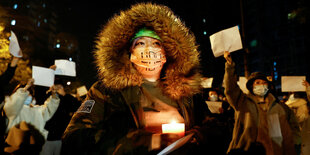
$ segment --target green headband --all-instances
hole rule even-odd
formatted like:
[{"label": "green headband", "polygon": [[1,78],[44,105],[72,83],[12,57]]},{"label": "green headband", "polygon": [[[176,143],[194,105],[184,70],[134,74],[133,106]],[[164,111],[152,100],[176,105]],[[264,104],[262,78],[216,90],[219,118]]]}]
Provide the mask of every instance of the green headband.
[{"label": "green headband", "polygon": [[143,28],[139,30],[132,39],[131,41],[135,40],[136,38],[143,37],[149,37],[160,40],[161,42],[161,38],[157,35],[155,31],[150,30],[146,28]]}]

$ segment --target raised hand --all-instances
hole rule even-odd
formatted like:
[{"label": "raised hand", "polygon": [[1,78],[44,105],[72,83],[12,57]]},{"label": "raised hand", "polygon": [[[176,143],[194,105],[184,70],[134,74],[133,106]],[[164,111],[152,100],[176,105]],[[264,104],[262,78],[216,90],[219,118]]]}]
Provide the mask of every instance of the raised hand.
[{"label": "raised hand", "polygon": [[307,89],[310,85],[306,80],[303,80],[302,84],[303,84]]},{"label": "raised hand", "polygon": [[33,84],[34,83],[34,79],[32,78],[28,80],[27,84],[24,88],[25,91],[29,89]]},{"label": "raised hand", "polygon": [[224,54],[224,58],[225,58],[227,63],[230,64],[232,64],[232,59],[230,53],[231,52],[225,51]]}]

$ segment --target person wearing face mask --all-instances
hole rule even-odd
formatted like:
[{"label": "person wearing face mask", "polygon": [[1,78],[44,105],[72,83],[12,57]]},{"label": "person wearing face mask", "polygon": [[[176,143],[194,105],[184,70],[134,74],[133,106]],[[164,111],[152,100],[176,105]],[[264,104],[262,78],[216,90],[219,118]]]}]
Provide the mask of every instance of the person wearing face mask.
[{"label": "person wearing face mask", "polygon": [[[44,129],[45,124],[53,115],[57,109],[59,104],[60,100],[57,94],[57,89],[53,86],[49,88],[52,93],[52,95],[47,99],[43,105],[35,105],[35,99],[33,99],[31,91],[30,91],[34,82],[34,79],[29,79],[27,85],[22,88],[18,86],[15,92],[10,96],[5,98],[4,110],[8,120],[7,128],[5,133],[9,133],[11,129],[22,122],[29,124],[35,128],[44,138],[46,141],[48,131]],[[14,151],[18,150],[18,144],[17,146],[13,144],[8,144],[12,146],[8,151]],[[16,139],[21,138],[15,142],[23,141],[23,137],[18,137],[18,135],[15,135]],[[6,152],[9,153],[14,153],[12,152]],[[13,140],[9,142],[14,142]],[[22,136],[22,134],[19,135]]]},{"label": "person wearing face mask", "polygon": [[216,91],[210,90],[209,93],[209,100],[212,101],[218,101],[219,100],[218,93]]},{"label": "person wearing face mask", "polygon": [[237,77],[235,74],[235,64],[232,60],[230,53],[226,51],[224,54],[226,61],[224,79],[225,95],[229,104],[235,109],[235,122],[232,141],[231,142],[228,151],[232,153],[238,150],[246,151],[255,150],[256,154],[260,151],[268,155],[289,154],[292,155],[297,154],[297,150],[301,139],[297,120],[295,116],[290,114],[286,107],[278,102],[275,96],[271,92],[271,82],[267,80],[266,76],[260,72],[255,72],[250,75],[246,84],[247,89],[250,91],[247,95],[243,93],[237,84]]},{"label": "person wearing face mask", "polygon": [[171,134],[162,134],[162,125],[174,121],[185,125],[185,134],[194,133],[194,138],[181,148],[193,147],[197,149],[183,149],[175,150],[180,154],[198,151],[198,143],[202,147],[202,139],[201,128],[207,108],[203,100],[195,97],[200,91],[200,80],[201,76],[197,69],[199,65],[199,55],[194,37],[177,16],[166,6],[148,3],[137,4],[115,16],[107,23],[99,34],[96,44],[95,58],[100,79],[90,89],[84,102],[73,116],[63,136],[62,154],[155,154],[169,144],[175,135]]}]

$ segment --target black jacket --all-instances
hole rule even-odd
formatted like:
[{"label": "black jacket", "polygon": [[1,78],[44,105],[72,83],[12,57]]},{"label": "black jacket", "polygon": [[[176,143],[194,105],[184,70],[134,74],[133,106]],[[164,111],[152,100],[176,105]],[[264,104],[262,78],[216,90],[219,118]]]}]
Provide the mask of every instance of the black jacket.
[{"label": "black jacket", "polygon": [[67,94],[64,96],[59,95],[60,101],[59,105],[57,110],[51,119],[48,121],[47,122],[45,126],[45,129],[49,131],[48,135],[47,140],[51,141],[56,140],[61,140],[62,135],[71,119],[72,115],[77,109],[80,105],[80,102],[74,97],[68,94]]}]

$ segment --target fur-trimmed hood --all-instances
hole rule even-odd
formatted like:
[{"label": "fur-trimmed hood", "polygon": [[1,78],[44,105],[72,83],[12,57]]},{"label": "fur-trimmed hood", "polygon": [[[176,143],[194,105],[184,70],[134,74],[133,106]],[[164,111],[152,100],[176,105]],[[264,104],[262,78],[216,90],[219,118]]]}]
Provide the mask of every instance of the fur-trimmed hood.
[{"label": "fur-trimmed hood", "polygon": [[168,7],[160,5],[148,3],[141,3],[132,6],[130,9],[123,11],[111,18],[98,34],[98,40],[96,40],[96,49],[94,53],[99,76],[100,79],[106,87],[118,90],[131,86],[140,86],[143,82],[143,78],[141,74],[139,74],[130,61],[130,53],[129,49],[131,44],[130,40],[139,29],[143,27],[147,27],[155,31],[156,33],[162,40],[166,53],[167,62],[164,66],[163,71],[165,72],[159,81],[159,85],[165,94],[175,99],[179,99],[182,97],[190,96],[200,91],[200,73],[198,72],[199,64],[199,53],[197,49],[198,47],[194,36],[185,25]]}]

